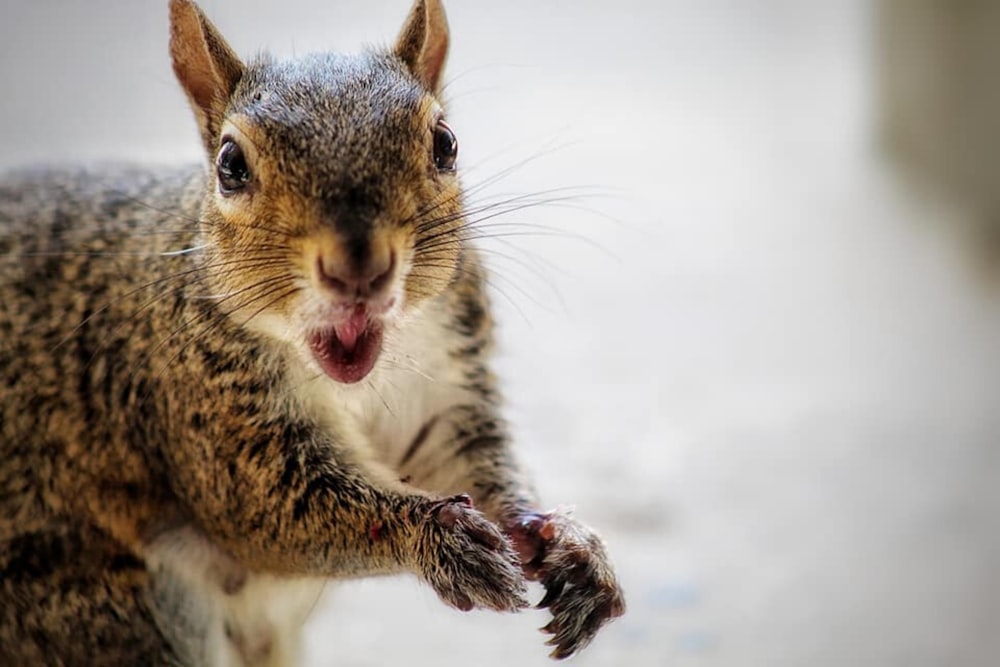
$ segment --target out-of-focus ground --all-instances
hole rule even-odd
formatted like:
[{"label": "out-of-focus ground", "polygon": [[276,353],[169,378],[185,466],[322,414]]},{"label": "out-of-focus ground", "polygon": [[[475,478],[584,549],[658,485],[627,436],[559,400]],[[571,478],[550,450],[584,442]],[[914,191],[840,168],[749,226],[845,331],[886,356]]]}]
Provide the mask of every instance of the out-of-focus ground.
[{"label": "out-of-focus ground", "polygon": [[[986,666],[1000,656],[1000,305],[959,230],[975,210],[975,202],[903,179],[880,152],[877,14],[864,2],[451,2],[448,6],[454,37],[448,93],[470,185],[532,157],[474,199],[578,186],[573,200],[508,216],[482,231],[509,234],[486,241],[496,272],[496,310],[502,325],[499,364],[521,450],[549,504],[568,504],[605,535],[630,599],[629,615],[604,631],[575,665]],[[108,0],[100,3],[7,1],[0,11],[0,165],[121,157],[162,161],[197,157],[197,136],[166,59],[166,1]],[[412,577],[342,584],[319,605],[308,626],[308,665],[546,665],[541,611],[511,616],[451,612]],[[203,6],[243,54],[263,47],[284,54],[388,40],[402,23],[407,0],[370,2],[206,0]]]}]

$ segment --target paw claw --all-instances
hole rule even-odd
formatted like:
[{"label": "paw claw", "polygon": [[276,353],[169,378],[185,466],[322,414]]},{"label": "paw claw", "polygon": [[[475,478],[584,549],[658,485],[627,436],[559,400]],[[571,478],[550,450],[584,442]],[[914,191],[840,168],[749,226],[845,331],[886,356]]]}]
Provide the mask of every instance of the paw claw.
[{"label": "paw claw", "polygon": [[552,635],[545,644],[556,647],[550,655],[557,660],[569,657],[585,647],[605,623],[625,613],[624,599],[601,540],[593,531],[562,513],[551,512],[546,514],[526,513],[508,527],[508,531],[521,553],[525,574],[535,573],[547,590],[535,607],[549,610],[552,615],[550,622],[540,629],[543,633]]},{"label": "paw claw", "polygon": [[559,598],[561,596],[566,583],[561,580],[554,580],[546,584],[546,591],[542,599],[537,603],[536,608],[543,609],[551,607]]},{"label": "paw claw", "polygon": [[462,494],[433,502],[427,508],[427,517],[418,547],[422,574],[446,603],[464,611],[479,607],[502,611],[516,611],[528,606],[526,585],[519,566],[518,558],[511,545],[497,527],[471,506],[472,502],[468,495]]}]

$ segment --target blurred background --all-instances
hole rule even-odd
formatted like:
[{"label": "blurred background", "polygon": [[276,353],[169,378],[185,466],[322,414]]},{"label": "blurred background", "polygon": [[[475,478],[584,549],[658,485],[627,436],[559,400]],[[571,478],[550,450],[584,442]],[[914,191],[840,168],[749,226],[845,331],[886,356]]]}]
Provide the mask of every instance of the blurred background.
[{"label": "blurred background", "polygon": [[[486,183],[473,202],[536,194],[560,200],[493,220],[481,227],[492,268],[501,345],[499,363],[519,444],[547,503],[570,505],[605,536],[629,595],[630,613],[605,631],[575,665],[977,666],[995,664],[1000,648],[1000,301],[995,273],[1000,225],[1000,3],[965,1],[532,1],[482,2],[448,1],[453,37],[447,92],[467,185]],[[0,15],[0,166],[122,159],[161,162],[200,159],[194,123],[168,66],[166,0],[4,1]],[[452,612],[411,577],[332,586],[308,625],[308,665],[546,665],[541,611],[512,616]],[[409,0],[204,0],[202,6],[243,55],[262,48],[283,55],[390,41],[403,22]]]}]

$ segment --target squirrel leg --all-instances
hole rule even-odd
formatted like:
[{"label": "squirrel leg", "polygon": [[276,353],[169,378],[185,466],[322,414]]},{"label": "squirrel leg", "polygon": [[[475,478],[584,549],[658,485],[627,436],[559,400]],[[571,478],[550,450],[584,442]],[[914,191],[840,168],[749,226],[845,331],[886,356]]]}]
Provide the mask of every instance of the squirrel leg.
[{"label": "squirrel leg", "polygon": [[487,515],[498,524],[517,549],[525,577],[542,583],[547,591],[538,606],[549,609],[553,619],[542,629],[552,635],[553,658],[565,658],[585,647],[605,623],[623,614],[625,610],[624,596],[604,544],[597,533],[562,510],[540,511],[534,492],[514,457],[502,421],[489,405],[467,405],[454,408],[437,419],[433,434],[426,434],[420,450],[411,454],[402,472],[416,485],[442,493],[455,493],[466,488]]},{"label": "squirrel leg", "polygon": [[[467,496],[429,497],[399,484],[388,483],[353,459],[350,449],[333,444],[320,430],[270,421],[246,439],[209,446],[175,448],[173,464],[184,469],[178,473],[192,481],[183,491],[202,530],[251,571],[336,577],[357,577],[411,570],[433,586],[444,602],[461,609],[484,608],[508,611],[526,606],[525,585],[515,550],[498,528],[474,507]],[[197,456],[182,458],[184,452],[198,452]]]}]

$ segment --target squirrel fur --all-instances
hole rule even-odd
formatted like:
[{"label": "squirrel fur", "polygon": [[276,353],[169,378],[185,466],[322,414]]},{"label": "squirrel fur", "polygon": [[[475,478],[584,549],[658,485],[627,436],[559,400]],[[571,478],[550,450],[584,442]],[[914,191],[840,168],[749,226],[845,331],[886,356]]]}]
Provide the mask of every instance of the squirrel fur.
[{"label": "squirrel fur", "polygon": [[525,581],[543,583],[554,657],[567,657],[587,644],[605,622],[624,613],[624,600],[600,537],[569,515],[539,510],[537,497],[513,452],[502,415],[502,399],[489,365],[492,323],[479,256],[463,234],[463,198],[458,173],[449,162],[457,148],[439,97],[449,33],[440,0],[417,0],[394,46],[353,55],[320,54],[282,62],[263,55],[244,64],[192,0],[171,0],[171,54],[175,73],[195,112],[208,169],[103,168],[99,171],[41,169],[8,174],[0,186],[0,664],[91,665],[286,665],[299,660],[298,632],[323,580],[414,572],[453,607],[514,611],[527,607]]}]

